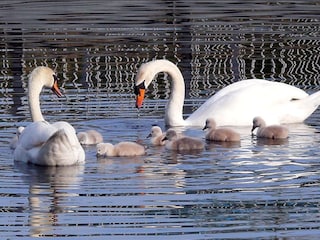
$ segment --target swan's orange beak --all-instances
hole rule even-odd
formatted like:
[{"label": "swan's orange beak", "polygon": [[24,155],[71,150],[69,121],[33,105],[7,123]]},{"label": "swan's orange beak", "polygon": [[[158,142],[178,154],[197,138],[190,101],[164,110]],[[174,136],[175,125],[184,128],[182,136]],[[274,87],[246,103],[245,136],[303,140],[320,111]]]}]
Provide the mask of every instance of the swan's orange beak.
[{"label": "swan's orange beak", "polygon": [[136,97],[136,108],[141,108],[142,106],[145,95],[145,85],[144,81],[138,85],[135,86],[134,90]]},{"label": "swan's orange beak", "polygon": [[142,106],[145,94],[145,89],[139,89],[139,92],[136,96],[136,108],[141,108]]},{"label": "swan's orange beak", "polygon": [[54,74],[54,83],[51,89],[58,97],[62,97],[63,95],[60,90],[58,84],[58,79]]}]

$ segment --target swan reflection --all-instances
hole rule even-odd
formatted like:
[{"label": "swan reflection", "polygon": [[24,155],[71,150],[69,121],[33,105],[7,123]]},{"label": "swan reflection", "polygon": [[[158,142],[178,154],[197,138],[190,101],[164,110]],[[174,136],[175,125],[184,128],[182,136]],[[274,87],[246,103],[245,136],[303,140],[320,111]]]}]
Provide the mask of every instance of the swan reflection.
[{"label": "swan reflection", "polygon": [[30,236],[35,237],[39,237],[44,235],[48,236],[53,235],[54,226],[59,222],[59,213],[69,212],[73,212],[77,211],[78,206],[76,206],[69,204],[70,198],[78,196],[78,190],[81,182],[84,169],[84,165],[65,167],[42,167],[19,162],[15,162],[14,167],[23,174],[22,177],[23,181],[29,186],[28,199],[29,222],[28,223],[30,227],[29,232]]}]

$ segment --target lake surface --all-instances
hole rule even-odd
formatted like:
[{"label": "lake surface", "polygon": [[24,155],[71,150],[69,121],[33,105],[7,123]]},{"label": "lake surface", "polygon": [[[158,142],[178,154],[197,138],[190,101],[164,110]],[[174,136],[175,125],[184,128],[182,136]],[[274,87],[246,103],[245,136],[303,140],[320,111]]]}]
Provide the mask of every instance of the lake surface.
[{"label": "lake surface", "polygon": [[[0,239],[43,237],[78,239],[290,239],[317,239],[320,235],[320,137],[319,108],[305,123],[289,125],[290,135],[288,141],[274,143],[258,140],[250,135],[250,126],[237,129],[241,134],[241,145],[228,145],[208,144],[203,152],[195,154],[174,154],[162,148],[151,147],[146,138],[153,123],[164,128],[164,108],[170,93],[170,78],[165,74],[160,74],[149,90],[143,108],[138,111],[135,107],[133,88],[135,74],[142,63],[155,59],[170,59],[182,70],[186,83],[185,115],[187,116],[218,90],[229,84],[243,79],[260,78],[288,83],[312,93],[320,89],[320,48],[319,1],[232,1],[69,1],[61,2],[12,0],[0,2],[0,52],[1,56],[0,93],[0,204],[1,208]],[[102,133],[105,140],[114,143],[121,141],[143,141],[148,147],[146,156],[131,158],[111,158],[97,159],[94,147],[86,147],[86,162],[84,166],[53,168],[46,168],[14,162],[9,143],[18,126],[25,126],[31,122],[27,101],[27,76],[33,68],[41,65],[51,66],[58,74],[65,97],[59,99],[46,90],[41,94],[43,115],[49,121],[67,120],[79,131],[94,128]],[[204,133],[200,128],[178,128],[186,135],[204,138]]]}]

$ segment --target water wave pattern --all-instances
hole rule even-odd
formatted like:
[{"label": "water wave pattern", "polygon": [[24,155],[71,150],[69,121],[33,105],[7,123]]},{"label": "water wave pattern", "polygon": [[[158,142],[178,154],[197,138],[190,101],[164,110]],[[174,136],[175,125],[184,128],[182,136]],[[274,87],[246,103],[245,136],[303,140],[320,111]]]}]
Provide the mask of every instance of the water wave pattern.
[{"label": "water wave pattern", "polygon": [[[109,237],[116,239],[224,239],[228,238],[255,239],[301,238],[317,239],[320,234],[319,213],[319,109],[303,124],[289,125],[290,136],[287,141],[279,142],[261,141],[252,136],[249,128],[237,129],[241,134],[241,144],[208,144],[202,153],[184,155],[171,153],[162,148],[151,147],[147,138],[152,124],[158,124],[164,129],[163,115],[170,92],[170,76],[162,74],[150,85],[143,110],[136,111],[133,90],[135,75],[140,65],[150,60],[166,58],[177,64],[186,79],[186,115],[198,107],[206,99],[224,86],[242,79],[261,78],[289,83],[311,92],[319,90],[319,2],[298,0],[292,1],[260,2],[228,0],[208,1],[122,1],[82,0],[61,2],[12,0],[0,2],[0,153],[0,211],[3,216],[0,220],[0,236],[5,239],[43,237],[78,239],[102,239]],[[43,115],[50,122],[64,120],[71,122],[77,131],[95,129],[102,133],[105,141],[141,141],[148,146],[146,156],[134,158],[96,158],[94,147],[86,147],[86,165],[74,168],[42,168],[13,162],[12,153],[8,145],[18,126],[25,126],[31,121],[27,101],[27,77],[34,67],[41,65],[50,66],[57,71],[65,98],[58,98],[46,89],[41,95]],[[204,133],[201,129],[177,128],[184,134],[204,139]]]}]

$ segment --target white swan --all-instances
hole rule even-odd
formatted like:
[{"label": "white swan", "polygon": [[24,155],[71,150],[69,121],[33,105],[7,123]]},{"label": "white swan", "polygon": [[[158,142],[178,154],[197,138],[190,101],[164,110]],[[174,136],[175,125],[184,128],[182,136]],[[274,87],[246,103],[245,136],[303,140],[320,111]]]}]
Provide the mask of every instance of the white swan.
[{"label": "white swan", "polygon": [[18,141],[17,146],[14,151],[14,160],[33,163],[38,165],[51,166],[63,166],[83,163],[85,160],[85,153],[78,140],[74,129],[68,122],[58,122],[51,124],[45,121],[41,113],[39,96],[43,87],[51,88],[54,93],[58,96],[62,96],[57,83],[57,78],[53,70],[47,67],[37,67],[30,73],[28,84],[28,92],[29,108],[33,122],[24,129],[21,134]]},{"label": "white swan", "polygon": [[217,126],[225,125],[244,126],[251,126],[253,117],[258,116],[263,117],[267,124],[296,123],[302,122],[316,110],[320,103],[320,91],[310,95],[298,88],[284,83],[256,79],[244,80],[234,83],[222,89],[209,99],[193,113],[187,119],[183,119],[183,107],[185,95],[185,86],[183,77],[177,66],[167,60],[156,60],[143,64],[139,69],[136,78],[135,88],[136,100],[136,107],[140,108],[143,102],[145,90],[159,72],[166,72],[171,76],[172,82],[171,95],[168,103],[166,107],[165,118],[166,125],[173,126],[202,126],[206,119],[214,116]]},{"label": "white swan", "polygon": [[256,129],[254,128],[258,128],[257,133],[257,138],[277,139],[284,139],[288,138],[288,132],[289,132],[287,128],[283,126],[279,125],[272,125],[266,126],[266,124],[264,120],[260,117],[255,117],[253,120],[253,126],[251,131],[253,132]]},{"label": "white swan", "polygon": [[108,157],[106,156],[113,157],[119,157],[138,156],[143,155],[145,154],[145,150],[144,146],[134,142],[120,142],[114,145],[110,143],[101,143],[97,144],[97,151],[96,155],[99,157]]}]

